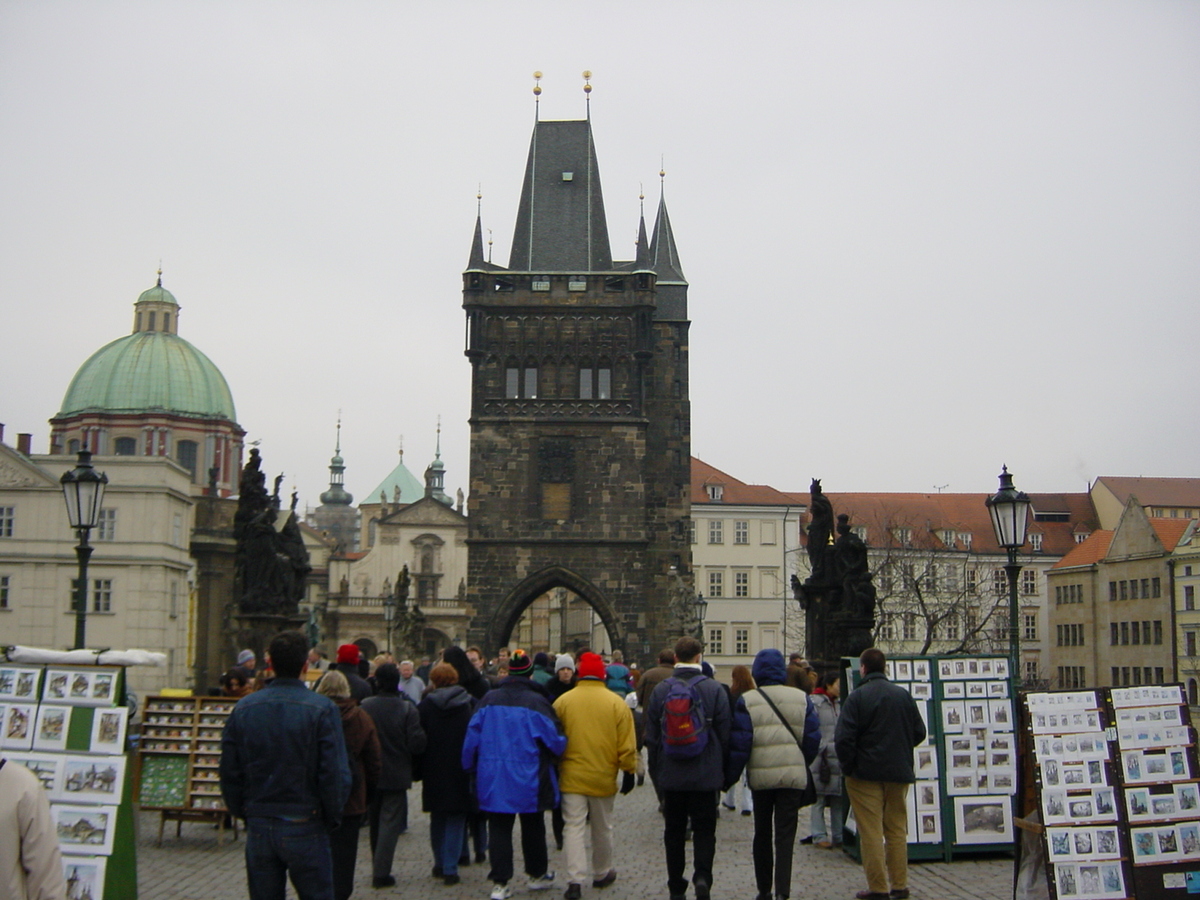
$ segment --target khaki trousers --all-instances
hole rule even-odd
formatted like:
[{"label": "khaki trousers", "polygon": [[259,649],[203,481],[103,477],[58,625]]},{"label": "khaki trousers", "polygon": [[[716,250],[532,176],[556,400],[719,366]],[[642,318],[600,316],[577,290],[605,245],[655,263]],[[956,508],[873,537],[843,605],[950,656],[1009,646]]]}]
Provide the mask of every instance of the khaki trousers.
[{"label": "khaki trousers", "polygon": [[891,890],[907,889],[907,825],[906,798],[909,788],[909,784],[867,781],[847,776],[845,782],[856,820],[862,862],[869,892],[887,894]]},{"label": "khaki trousers", "polygon": [[[583,885],[590,880],[602,878],[612,868],[613,852],[613,814],[615,795],[600,797],[564,792],[561,796],[561,806],[564,822],[563,838],[568,882]],[[591,841],[591,870],[589,875],[588,842],[589,830]]]}]

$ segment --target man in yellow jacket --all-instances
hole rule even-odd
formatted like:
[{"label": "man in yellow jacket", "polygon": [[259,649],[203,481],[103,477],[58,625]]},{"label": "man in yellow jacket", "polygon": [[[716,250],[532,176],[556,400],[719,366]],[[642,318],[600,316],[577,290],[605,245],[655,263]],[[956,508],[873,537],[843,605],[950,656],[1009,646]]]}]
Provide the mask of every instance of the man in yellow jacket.
[{"label": "man in yellow jacket", "polygon": [[607,689],[605,667],[602,658],[594,653],[583,653],[577,663],[578,684],[553,703],[567,738],[567,746],[560,763],[560,780],[568,886],[564,896],[568,900],[579,900],[588,870],[586,839],[589,821],[592,845],[592,887],[604,888],[616,881],[617,873],[613,865],[612,817],[618,769],[624,772],[621,793],[627,793],[634,787],[637,758],[633,714],[619,695]]}]

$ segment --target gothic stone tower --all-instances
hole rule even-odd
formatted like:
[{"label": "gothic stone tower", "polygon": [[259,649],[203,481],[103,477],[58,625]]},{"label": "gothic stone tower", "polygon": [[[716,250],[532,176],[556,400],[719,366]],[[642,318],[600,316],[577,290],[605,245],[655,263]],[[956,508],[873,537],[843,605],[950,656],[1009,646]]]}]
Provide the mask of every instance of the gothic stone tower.
[{"label": "gothic stone tower", "polygon": [[585,599],[602,618],[613,644],[634,658],[647,658],[679,637],[680,625],[668,607],[675,568],[690,589],[690,428],[687,291],[663,199],[651,238],[641,222],[636,260],[613,262],[590,121],[538,121],[533,132],[508,268],[492,264],[484,258],[481,223],[477,220],[470,261],[464,276],[463,304],[467,318],[466,354],[472,365],[468,606],[473,610],[468,636],[490,653],[507,638],[529,602],[560,585]]}]

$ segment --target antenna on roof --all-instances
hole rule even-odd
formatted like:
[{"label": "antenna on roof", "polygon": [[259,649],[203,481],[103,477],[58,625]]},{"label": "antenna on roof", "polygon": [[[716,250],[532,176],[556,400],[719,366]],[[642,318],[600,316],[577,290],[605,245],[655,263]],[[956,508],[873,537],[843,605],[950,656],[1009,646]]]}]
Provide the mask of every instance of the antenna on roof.
[{"label": "antenna on roof", "polygon": [[592,76],[591,70],[584,70],[582,76],[585,81],[584,87],[587,116],[586,117],[590,122],[590,95],[592,88],[590,84],[590,79]]},{"label": "antenna on roof", "polygon": [[933,485],[934,490],[940,494],[943,490],[949,486],[948,482],[947,484],[943,485]]},{"label": "antenna on roof", "polygon": [[535,80],[535,85],[532,92],[535,96],[535,122],[539,121],[540,117],[540,95],[542,91],[540,85],[540,81],[543,76],[541,71],[536,71],[532,74]]}]

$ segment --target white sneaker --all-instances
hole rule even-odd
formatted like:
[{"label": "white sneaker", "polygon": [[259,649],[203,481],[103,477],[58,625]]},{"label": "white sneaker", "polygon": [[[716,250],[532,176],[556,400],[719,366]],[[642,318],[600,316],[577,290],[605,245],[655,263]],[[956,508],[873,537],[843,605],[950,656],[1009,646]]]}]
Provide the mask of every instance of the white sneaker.
[{"label": "white sneaker", "polygon": [[490,900],[508,900],[512,895],[512,890],[507,884],[497,883],[493,883],[492,890],[490,896]]},{"label": "white sneaker", "polygon": [[554,887],[555,879],[555,871],[547,871],[543,876],[536,878],[530,877],[528,881],[528,890],[533,891],[546,890]]}]

